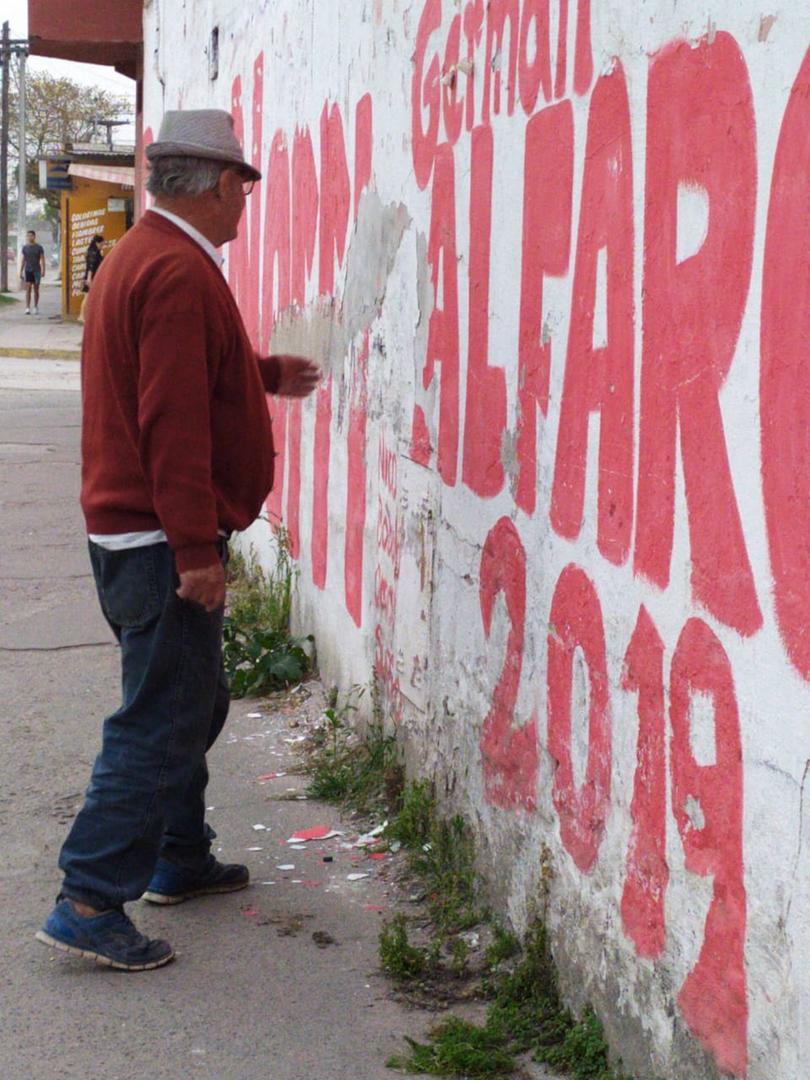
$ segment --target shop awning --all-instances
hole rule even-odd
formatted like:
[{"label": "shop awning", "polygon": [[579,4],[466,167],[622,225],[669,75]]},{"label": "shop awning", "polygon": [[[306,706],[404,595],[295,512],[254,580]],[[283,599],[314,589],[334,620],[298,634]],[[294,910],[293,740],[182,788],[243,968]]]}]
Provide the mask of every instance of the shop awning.
[{"label": "shop awning", "polygon": [[135,171],[134,167],[87,164],[72,162],[67,170],[70,175],[101,182],[119,185],[134,189],[135,179]]}]

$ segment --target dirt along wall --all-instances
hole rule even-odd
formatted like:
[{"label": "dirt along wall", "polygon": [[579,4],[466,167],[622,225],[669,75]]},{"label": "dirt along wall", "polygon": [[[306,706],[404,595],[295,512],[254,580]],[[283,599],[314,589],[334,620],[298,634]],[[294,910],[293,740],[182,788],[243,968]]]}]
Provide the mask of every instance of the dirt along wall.
[{"label": "dirt along wall", "polygon": [[145,10],[144,140],[151,139],[165,107],[228,107],[249,156],[263,171],[226,269],[257,347],[315,354],[327,375],[314,400],[303,405],[272,402],[280,480],[249,540],[267,558],[270,523],[284,522],[300,569],[297,623],[316,634],[323,677],[345,688],[375,678],[410,759],[474,825],[495,892],[519,927],[547,881],[547,917],[569,1000],[594,1003],[625,1062],[643,1075],[797,1080],[807,1074],[810,888],[806,783],[810,767],[810,482],[810,262],[810,18],[801,4],[681,0],[354,0],[350,3],[151,0]]}]

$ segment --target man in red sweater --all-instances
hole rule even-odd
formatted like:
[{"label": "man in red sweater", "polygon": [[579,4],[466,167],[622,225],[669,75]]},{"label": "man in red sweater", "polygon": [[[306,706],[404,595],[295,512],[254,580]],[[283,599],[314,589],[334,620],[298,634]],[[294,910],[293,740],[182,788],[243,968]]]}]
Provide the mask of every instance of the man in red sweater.
[{"label": "man in red sweater", "polygon": [[102,610],[121,647],[123,703],[104,723],[103,742],[83,804],[58,860],[65,877],[57,904],[36,938],[53,947],[123,970],[148,970],[172,960],[171,945],[142,936],[124,913],[124,904],[143,896],[154,903],[175,904],[190,897],[245,888],[250,879],[246,866],[220,864],[210,852],[213,831],[205,820],[206,754],[225,723],[229,700],[222,660],[226,541],[231,531],[245,529],[256,517],[273,483],[273,443],[265,393],[305,398],[320,378],[316,365],[298,356],[257,357],[221,271],[220,246],[235,238],[246,198],[260,174],[245,162],[229,115],[217,109],[166,113],[158,140],[147,149],[154,206],[115,247],[100,268],[87,302],[82,357],[82,506],[87,523],[91,560]]}]

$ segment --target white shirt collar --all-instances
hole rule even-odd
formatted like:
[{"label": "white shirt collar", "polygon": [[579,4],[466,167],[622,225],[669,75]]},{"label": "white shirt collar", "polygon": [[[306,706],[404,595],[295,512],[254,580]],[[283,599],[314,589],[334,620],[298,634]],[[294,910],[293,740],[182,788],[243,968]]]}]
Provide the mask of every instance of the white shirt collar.
[{"label": "white shirt collar", "polygon": [[212,260],[218,268],[222,268],[224,258],[216,247],[200,232],[187,221],[179,216],[167,210],[152,206],[151,211],[167,219],[184,232],[200,246]]}]

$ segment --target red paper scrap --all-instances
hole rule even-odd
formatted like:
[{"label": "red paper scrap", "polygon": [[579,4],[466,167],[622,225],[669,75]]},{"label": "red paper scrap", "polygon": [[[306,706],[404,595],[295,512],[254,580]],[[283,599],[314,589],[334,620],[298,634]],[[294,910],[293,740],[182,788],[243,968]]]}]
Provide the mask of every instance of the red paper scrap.
[{"label": "red paper scrap", "polygon": [[288,839],[288,843],[301,841],[306,842],[306,841],[324,839],[335,832],[328,826],[317,826],[312,828],[301,830]]},{"label": "red paper scrap", "polygon": [[254,907],[249,906],[247,907],[243,907],[240,909],[243,915],[248,918],[255,917],[259,915],[260,911]]},{"label": "red paper scrap", "polygon": [[255,782],[261,783],[278,778],[284,777],[286,774],[283,772],[274,772],[272,773],[264,774],[257,777],[256,778]]},{"label": "red paper scrap", "polygon": [[386,858],[386,854],[382,852],[375,853],[371,853],[369,856],[370,859],[380,861],[378,860],[383,860]]},{"label": "red paper scrap", "polygon": [[364,910],[374,912],[381,912],[386,909],[380,905],[369,904],[364,906]]}]

